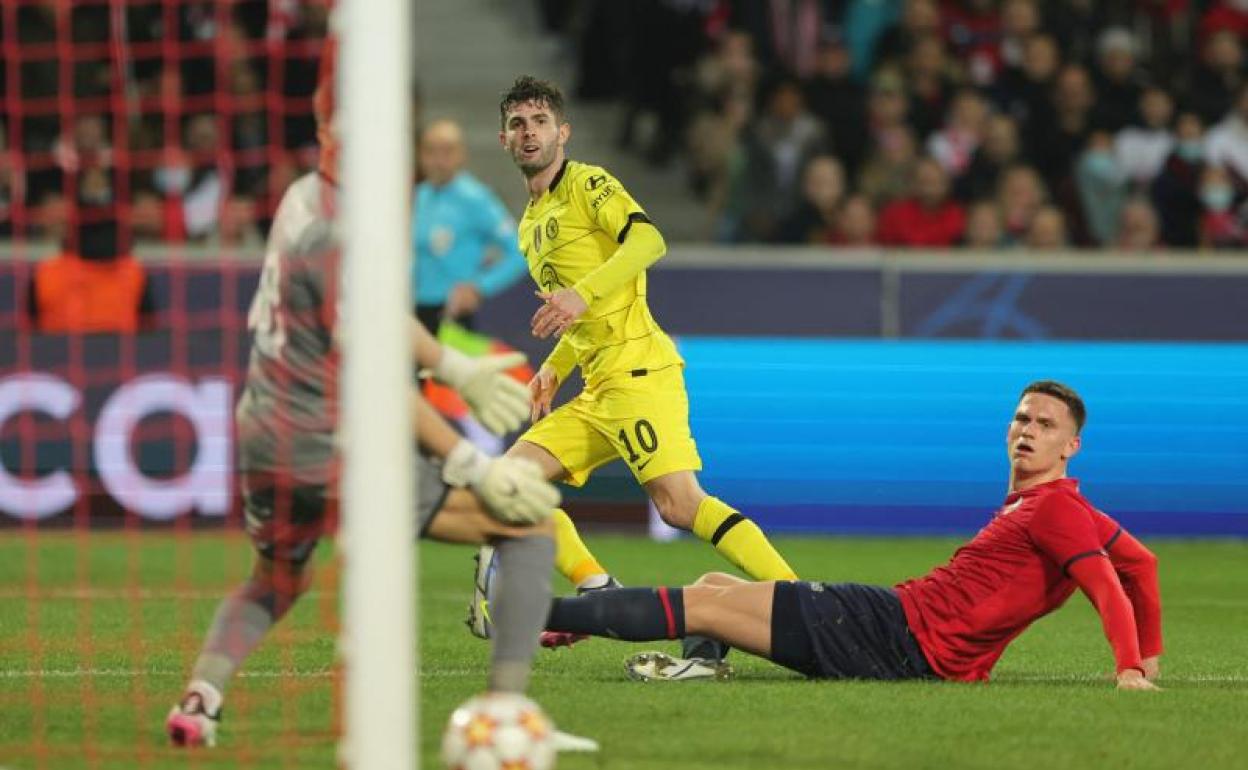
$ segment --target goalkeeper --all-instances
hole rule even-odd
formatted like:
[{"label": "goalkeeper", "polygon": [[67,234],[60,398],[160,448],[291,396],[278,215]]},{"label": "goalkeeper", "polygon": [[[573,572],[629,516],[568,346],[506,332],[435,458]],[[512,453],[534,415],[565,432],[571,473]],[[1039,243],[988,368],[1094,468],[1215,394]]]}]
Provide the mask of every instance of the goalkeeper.
[{"label": "goalkeeper", "polygon": [[[297,180],[285,193],[270,233],[260,282],[247,319],[254,340],[245,385],[236,413],[246,526],[258,554],[251,576],[220,604],[196,661],[186,691],[167,717],[167,731],[175,745],[214,745],[226,685],[271,628],[306,590],[311,577],[310,558],[320,537],[336,520],[338,335],[337,302],[339,254],[333,228],[336,199],[336,139],[331,131],[333,47],[325,59],[315,104],[322,154],[319,172]],[[496,634],[488,686],[491,691],[524,691],[551,596],[549,575],[554,553],[553,528],[549,518],[560,497],[534,464],[524,460],[488,457],[456,433],[419,395],[413,383],[411,397],[413,420],[423,449],[442,463],[420,456],[418,515],[421,536],[451,542],[496,544],[500,557],[500,592],[492,618]],[[412,336],[415,360],[461,394],[481,424],[500,434],[518,429],[529,412],[526,388],[503,373],[524,361],[522,353],[473,359],[442,346],[413,319]]]}]

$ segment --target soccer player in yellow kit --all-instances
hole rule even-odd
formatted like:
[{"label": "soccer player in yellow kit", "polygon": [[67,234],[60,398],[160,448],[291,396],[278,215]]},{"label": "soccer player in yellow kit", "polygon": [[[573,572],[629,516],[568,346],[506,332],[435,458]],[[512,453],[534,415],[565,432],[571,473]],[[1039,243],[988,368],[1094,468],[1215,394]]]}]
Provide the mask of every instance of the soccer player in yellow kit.
[{"label": "soccer player in yellow kit", "polygon": [[[506,454],[535,461],[549,478],[580,487],[596,468],[618,457],[626,463],[655,504],[664,521],[710,542],[727,560],[756,580],[793,580],[797,576],[754,522],[702,489],[695,475],[702,463],[690,430],[682,360],[673,342],[653,318],[646,302],[646,269],[666,252],[662,235],[621,183],[600,167],[566,159],[564,150],[572,131],[565,117],[562,93],[555,85],[526,76],[518,79],[502,99],[500,142],[524,175],[530,198],[519,226],[520,246],[543,303],[532,318],[532,333],[541,338],[558,335],[558,343],[530,384],[534,424]],[[557,569],[582,591],[611,585],[613,579],[583,544],[567,514],[557,509]],[[551,412],[554,394],[576,366],[580,367],[586,388],[568,403]]]}]

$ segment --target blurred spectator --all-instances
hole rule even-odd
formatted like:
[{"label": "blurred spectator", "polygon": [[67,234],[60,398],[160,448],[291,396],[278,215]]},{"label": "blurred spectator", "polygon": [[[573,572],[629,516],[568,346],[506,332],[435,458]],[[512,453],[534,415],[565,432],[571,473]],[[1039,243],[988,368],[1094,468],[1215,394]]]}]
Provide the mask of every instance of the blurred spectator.
[{"label": "blurred spectator", "polygon": [[904,72],[910,95],[908,118],[921,141],[942,125],[952,95],[956,88],[956,81],[953,75],[954,66],[948,57],[944,42],[938,35],[930,34],[915,41],[906,60]]},{"label": "blurred spectator", "polygon": [[926,37],[939,36],[942,31],[941,9],[936,0],[904,0],[900,17],[882,33],[876,43],[873,55],[872,69],[899,69],[903,67],[918,41]]},{"label": "blurred spectator", "polygon": [[962,243],[966,248],[985,250],[999,250],[1009,245],[1006,239],[1000,210],[993,201],[980,201],[971,205],[968,210],[965,236]]},{"label": "blurred spectator", "polygon": [[1059,45],[1069,61],[1090,62],[1095,58],[1096,52],[1095,48],[1100,32],[1110,25],[1111,20],[1116,20],[1116,9],[1109,6],[1120,6],[1134,0],[1118,0],[1114,3],[1103,0],[1045,0],[1039,5],[1044,14],[1043,27],[1056,33]]},{"label": "blurred spectator", "polygon": [[782,243],[824,243],[829,241],[835,228],[837,215],[845,193],[845,183],[843,166],[834,156],[820,155],[811,159],[804,170],[802,186],[802,199],[796,211],[779,226],[775,240]]},{"label": "blurred spectator", "polygon": [[153,171],[153,180],[158,191],[172,203],[171,223],[182,231],[176,234],[195,239],[206,238],[216,227],[222,204],[226,196],[226,175],[222,166],[222,157],[216,118],[211,114],[203,113],[191,117],[185,127],[182,146],[165,148],[161,164]]},{"label": "blurred spectator", "polygon": [[1198,225],[1202,210],[1199,191],[1201,175],[1204,167],[1204,148],[1203,127],[1199,115],[1193,112],[1180,113],[1176,123],[1176,138],[1174,148],[1166,160],[1151,189],[1152,198],[1161,221],[1162,240],[1171,246],[1192,248],[1198,244]]},{"label": "blurred spectator", "polygon": [[414,274],[417,316],[426,327],[435,333],[445,317],[472,329],[473,316],[485,298],[493,296],[515,283],[528,267],[518,248],[515,221],[495,194],[464,169],[466,153],[462,131],[452,120],[437,120],[426,127],[420,140],[419,157],[423,180],[416,186],[413,217]]},{"label": "blurred spectator", "polygon": [[955,196],[964,201],[977,200],[995,195],[1002,171],[1018,162],[1020,152],[1017,126],[1013,119],[1005,115],[993,115],[987,119],[983,142],[974,153],[968,168],[955,180]]},{"label": "blurred spectator", "polygon": [[750,98],[729,94],[722,97],[715,110],[703,110],[693,120],[689,130],[688,142],[690,150],[690,186],[698,196],[709,201],[712,209],[723,209],[732,179],[733,163],[739,161],[742,155],[741,140],[750,116]]},{"label": "blurred spectator", "polygon": [[987,105],[979,94],[971,89],[967,88],[959,91],[952,100],[944,127],[930,136],[927,142],[927,153],[936,160],[948,174],[955,177],[960,176],[969,166],[975,153],[979,147],[984,135],[988,113]]},{"label": "blurred spectator", "polygon": [[[632,34],[625,36],[627,47],[624,86],[625,113],[621,144],[628,147],[641,132],[635,129],[643,115],[652,117],[655,129],[650,136],[640,137],[641,150],[646,158],[654,163],[664,162],[677,150],[684,131],[686,114],[682,83],[687,83],[706,42],[703,32],[705,4],[663,0],[637,0],[630,3],[591,3],[589,8],[618,6],[625,8]],[[582,57],[595,59],[606,58],[617,36],[618,26],[609,26],[601,30],[604,40],[582,39]]]},{"label": "blurred spectator", "polygon": [[896,201],[884,207],[880,214],[877,235],[880,242],[885,245],[913,247],[952,247],[962,238],[965,228],[965,212],[961,205],[949,198],[949,183],[947,175],[939,163],[930,158],[922,158],[916,163],[913,181],[914,197]]},{"label": "blurred spectator", "polygon": [[1016,241],[1024,241],[1037,212],[1048,203],[1048,194],[1039,173],[1032,167],[1019,164],[1006,169],[1002,175],[997,196],[998,206],[1002,214],[1003,223],[1007,238]]},{"label": "blurred spectator", "polygon": [[1202,248],[1229,249],[1241,249],[1248,245],[1248,228],[1245,223],[1244,201],[1241,195],[1237,197],[1229,172],[1218,165],[1207,165],[1202,173],[1200,185],[1200,197],[1203,209],[1200,225],[1200,244]]},{"label": "blurred spectator", "polygon": [[994,73],[993,81],[997,80],[1002,72],[1011,69],[1021,69],[1025,66],[1026,48],[1029,40],[1041,30],[1041,17],[1035,0],[1005,0],[1001,5],[1000,15],[1001,33],[999,52],[998,71]]},{"label": "blurred spectator", "polygon": [[1236,188],[1241,191],[1248,190],[1248,84],[1244,84],[1240,90],[1232,110],[1216,125],[1211,128],[1206,138],[1205,153],[1207,163],[1224,166],[1232,175]]},{"label": "blurred spectator", "polygon": [[1148,188],[1161,169],[1174,147],[1174,135],[1171,130],[1171,123],[1174,107],[1172,97],[1163,89],[1153,86],[1145,89],[1140,98],[1139,119],[1119,131],[1114,138],[1114,152],[1119,164],[1134,187],[1139,190]]},{"label": "blurred spectator", "polygon": [[[865,80],[875,67],[879,39],[896,21],[902,10],[901,4],[895,0],[884,2],[877,0],[848,0],[843,16],[843,26],[844,38],[851,55],[852,70],[855,78],[859,80]],[[745,6],[756,5],[747,2]]]},{"label": "blurred spectator", "polygon": [[1066,220],[1061,210],[1053,206],[1044,206],[1036,213],[1028,229],[1025,242],[1028,248],[1038,250],[1060,250],[1068,247]]},{"label": "blurred spectator", "polygon": [[1070,177],[1074,160],[1085,146],[1091,127],[1090,114],[1096,97],[1088,71],[1080,65],[1069,64],[1061,69],[1055,81],[1050,111],[1028,122],[1025,139],[1032,162],[1044,176],[1050,190],[1057,191],[1064,186]]},{"label": "blurred spectator", "polygon": [[692,96],[694,103],[686,142],[690,153],[690,185],[697,195],[722,205],[729,172],[729,164],[737,150],[742,131],[750,119],[760,72],[751,37],[743,32],[731,31],[723,34],[713,54],[703,57],[696,67]]},{"label": "blurred spectator", "polygon": [[808,159],[822,148],[824,133],[819,121],[806,111],[802,91],[794,80],[783,79],[776,84],[768,97],[766,111],[746,134],[743,163],[732,184],[730,208],[726,213],[736,240],[765,241],[772,237],[778,224],[792,214],[798,203],[799,174]]},{"label": "blurred spectator", "polygon": [[24,177],[18,165],[19,161],[18,154],[7,149],[8,136],[4,121],[0,121],[0,237],[9,237],[15,232],[14,212],[24,205],[25,188]]},{"label": "blurred spectator", "polygon": [[1248,3],[1243,0],[1216,0],[1210,4],[1199,22],[1199,31],[1202,36],[1208,36],[1223,31],[1229,32],[1241,38],[1248,37]]},{"label": "blurred spectator", "polygon": [[834,245],[849,247],[864,247],[876,245],[876,220],[875,211],[870,201],[862,195],[854,195],[846,199],[837,216],[837,224],[830,241]]},{"label": "blurred spectator", "polygon": [[1235,97],[1245,82],[1244,70],[1245,66],[1242,40],[1235,32],[1224,30],[1213,34],[1205,40],[1200,49],[1200,61],[1193,70],[1186,91],[1186,98],[1190,107],[1198,113],[1205,125],[1210,125],[1222,119],[1230,108]]},{"label": "blurred spectator", "polygon": [[893,71],[887,70],[878,74],[872,79],[868,93],[866,137],[868,154],[877,146],[883,136],[900,127],[908,126],[907,117],[909,109],[909,101],[901,75]]},{"label": "blurred spectator", "polygon": [[51,333],[134,332],[150,322],[154,311],[151,293],[144,269],[132,255],[123,239],[116,212],[112,206],[91,206],[78,208],[76,222],[61,252],[37,265],[28,292],[28,316],[38,330]]},{"label": "blurred spectator", "polygon": [[[839,157],[850,177],[855,177],[864,159],[869,141],[869,125],[867,114],[865,89],[852,77],[849,50],[838,40],[827,42],[819,49],[814,76],[805,83],[807,101],[813,114],[829,129],[829,145],[832,152]],[[904,116],[904,95],[900,95],[902,110]]]},{"label": "blurred spectator", "polygon": [[713,52],[699,60],[695,68],[694,95],[702,104],[711,105],[728,95],[752,98],[756,91],[761,70],[755,54],[753,40],[748,33],[741,31],[728,31],[723,34]]},{"label": "blurred spectator", "polygon": [[1094,112],[1094,121],[1097,127],[1113,132],[1120,130],[1136,119],[1142,89],[1137,68],[1137,44],[1131,32],[1121,27],[1111,27],[1100,34],[1097,44],[1097,66],[1095,72],[1096,105]]},{"label": "blurred spectator", "polygon": [[1090,137],[1086,148],[1078,160],[1076,172],[1076,184],[1084,221],[1093,240],[1099,245],[1110,245],[1117,240],[1121,211],[1126,201],[1129,188],[1127,174],[1114,155],[1111,135],[1106,131],[1096,131]]},{"label": "blurred spectator", "polygon": [[917,158],[916,146],[913,132],[908,126],[895,126],[876,135],[876,146],[865,162],[858,179],[858,191],[865,195],[877,206],[905,197],[912,192],[911,183]]},{"label": "blurred spectator", "polygon": [[[765,64],[771,69],[790,73],[798,77],[807,77],[812,73],[821,31],[839,20],[839,3],[831,3],[824,0],[768,0],[765,2],[733,3],[736,11],[746,18],[747,27],[756,35]],[[700,3],[686,0],[670,0],[672,5],[696,6]],[[710,2],[700,4],[714,7],[718,3]]]},{"label": "blurred spectator", "polygon": [[1030,127],[1033,122],[1045,119],[1051,111],[1050,100],[1054,82],[1062,62],[1060,53],[1055,38],[1046,34],[1034,34],[1024,41],[1021,65],[1007,67],[1002,73],[993,91],[995,100],[1003,112],[1011,116],[1023,127]]},{"label": "blurred spectator", "polygon": [[965,63],[969,81],[978,86],[987,86],[993,82],[1001,68],[1003,28],[1001,15],[996,0],[959,0],[958,2],[946,3],[942,9],[943,25],[946,37],[956,57]]},{"label": "blurred spectator", "polygon": [[1147,252],[1161,248],[1160,231],[1157,214],[1147,199],[1141,198],[1132,198],[1122,207],[1118,236],[1116,244],[1120,250],[1132,252]]}]

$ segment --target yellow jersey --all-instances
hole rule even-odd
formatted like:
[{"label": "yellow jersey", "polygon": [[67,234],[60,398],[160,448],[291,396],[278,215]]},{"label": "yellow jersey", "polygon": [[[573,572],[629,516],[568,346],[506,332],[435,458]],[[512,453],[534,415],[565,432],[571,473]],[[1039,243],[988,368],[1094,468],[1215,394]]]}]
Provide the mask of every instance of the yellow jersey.
[{"label": "yellow jersey", "polygon": [[567,160],[541,197],[529,203],[518,226],[519,243],[532,278],[543,291],[551,292],[571,287],[590,303],[587,312],[565,332],[546,362],[554,367],[561,381],[579,364],[588,392],[617,376],[632,376],[684,364],[669,336],[658,326],[646,303],[647,278],[644,270],[605,296],[595,297],[588,289],[594,271],[609,261],[635,223],[650,223],[641,207],[615,178],[598,166]]}]

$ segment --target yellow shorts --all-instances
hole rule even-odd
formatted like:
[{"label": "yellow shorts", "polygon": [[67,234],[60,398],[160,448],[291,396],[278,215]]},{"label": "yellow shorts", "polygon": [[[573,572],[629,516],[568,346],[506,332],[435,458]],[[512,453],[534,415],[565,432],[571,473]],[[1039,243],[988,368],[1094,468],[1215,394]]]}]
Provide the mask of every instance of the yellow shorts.
[{"label": "yellow shorts", "polygon": [[564,482],[574,486],[582,486],[596,468],[618,457],[625,461],[640,484],[675,471],[701,470],[701,460],[689,428],[688,401],[681,366],[674,365],[642,376],[617,378],[605,384],[595,392],[583,392],[533,425],[518,439],[541,446],[557,458],[569,474]]}]

